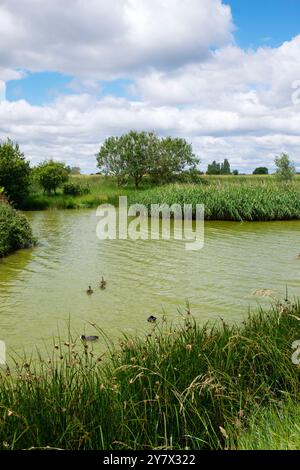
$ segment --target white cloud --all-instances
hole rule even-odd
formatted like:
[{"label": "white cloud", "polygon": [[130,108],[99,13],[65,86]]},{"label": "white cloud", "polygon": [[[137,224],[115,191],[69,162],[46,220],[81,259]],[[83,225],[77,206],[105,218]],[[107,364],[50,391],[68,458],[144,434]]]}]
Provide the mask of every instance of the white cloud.
[{"label": "white cloud", "polygon": [[[71,85],[76,95],[58,97],[51,105],[33,106],[23,100],[16,102],[0,101],[0,138],[8,136],[20,142],[22,148],[34,164],[50,157],[80,166],[87,171],[95,171],[95,154],[101,142],[109,135],[121,134],[131,129],[154,130],[161,135],[180,135],[190,140],[203,162],[202,169],[213,159],[229,158],[233,167],[248,170],[262,164],[271,167],[276,154],[287,151],[300,167],[300,104],[293,104],[292,95],[296,90],[291,87],[300,79],[300,36],[275,48],[261,48],[256,51],[240,49],[230,41],[232,26],[230,10],[218,0],[114,0],[110,2],[74,0],[58,4],[58,0],[43,1],[43,8],[37,8],[39,0],[0,0],[0,29],[5,18],[4,38],[10,47],[9,53],[0,42],[0,97],[4,81],[21,77],[18,67],[35,70],[56,70],[74,75]],[[118,77],[134,77],[133,93],[138,96],[139,101],[110,97],[94,98],[99,85],[98,78]]]},{"label": "white cloud", "polygon": [[89,79],[100,78],[104,79],[132,74],[147,68],[168,68],[199,60],[206,56],[210,48],[219,46],[231,40],[232,22],[230,8],[222,4],[221,0],[109,0],[70,0],[63,2],[59,0],[0,0],[0,26],[1,34],[0,53],[1,61],[6,67],[23,68],[35,71],[52,70]]}]

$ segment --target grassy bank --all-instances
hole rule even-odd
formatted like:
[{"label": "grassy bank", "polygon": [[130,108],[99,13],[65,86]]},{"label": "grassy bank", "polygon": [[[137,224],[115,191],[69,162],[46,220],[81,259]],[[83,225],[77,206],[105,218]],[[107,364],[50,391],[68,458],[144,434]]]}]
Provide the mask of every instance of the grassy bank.
[{"label": "grassy bank", "polygon": [[0,204],[0,258],[14,252],[19,249],[31,247],[35,242],[31,228],[25,216],[11,207],[7,204]]},{"label": "grassy bank", "polygon": [[287,399],[299,404],[300,369],[291,362],[291,343],[300,337],[300,306],[285,303],[268,312],[260,312],[250,317],[241,326],[229,326],[225,324],[198,326],[187,310],[181,326],[175,328],[161,321],[145,338],[123,338],[116,350],[112,346],[105,357],[95,357],[90,345],[73,344],[72,337],[53,348],[52,358],[39,362],[36,368],[28,362],[17,369],[17,377],[12,377],[7,370],[0,382],[0,447],[10,449],[51,446],[66,449],[217,449],[243,447],[249,430],[250,434],[253,420],[262,415],[262,410],[282,406]]},{"label": "grassy bank", "polygon": [[130,203],[141,203],[150,207],[151,204],[194,204],[205,204],[205,217],[209,220],[256,221],[287,220],[300,218],[300,180],[298,176],[292,184],[277,183],[273,176],[235,176],[215,177],[203,176],[202,183],[196,185],[186,184],[167,185],[160,187],[151,187],[150,183],[146,181],[138,192],[133,187],[119,188],[113,179],[100,176],[73,176],[72,181],[78,181],[83,185],[88,184],[90,188],[90,194],[79,196],[68,196],[61,194],[47,196],[39,192],[33,193],[26,201],[25,208],[33,210],[93,208],[103,203],[118,205],[118,199],[120,195],[128,195]]}]

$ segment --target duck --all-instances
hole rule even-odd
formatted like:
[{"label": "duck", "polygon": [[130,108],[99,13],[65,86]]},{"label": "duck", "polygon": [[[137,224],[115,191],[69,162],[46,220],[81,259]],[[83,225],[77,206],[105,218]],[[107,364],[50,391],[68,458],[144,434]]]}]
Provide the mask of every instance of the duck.
[{"label": "duck", "polygon": [[91,336],[81,335],[80,338],[82,341],[96,341],[100,338],[97,336]]},{"label": "duck", "polygon": [[105,281],[103,277],[102,278],[102,279],[100,283],[100,288],[104,290],[106,288],[107,284],[107,282]]},{"label": "duck", "polygon": [[150,323],[155,323],[157,319],[155,316],[152,315],[148,317],[147,321]]},{"label": "duck", "polygon": [[87,294],[89,295],[93,294],[93,290],[90,285],[89,287],[86,291]]}]

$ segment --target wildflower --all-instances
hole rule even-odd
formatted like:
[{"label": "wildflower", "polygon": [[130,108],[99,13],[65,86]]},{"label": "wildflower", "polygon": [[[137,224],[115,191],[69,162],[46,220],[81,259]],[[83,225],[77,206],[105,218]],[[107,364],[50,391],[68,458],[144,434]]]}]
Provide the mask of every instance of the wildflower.
[{"label": "wildflower", "polygon": [[105,387],[103,383],[99,386],[100,390],[101,391],[102,391],[106,388]]},{"label": "wildflower", "polygon": [[193,350],[192,349],[192,345],[191,344],[187,344],[189,345],[186,345],[186,349],[189,351]]}]

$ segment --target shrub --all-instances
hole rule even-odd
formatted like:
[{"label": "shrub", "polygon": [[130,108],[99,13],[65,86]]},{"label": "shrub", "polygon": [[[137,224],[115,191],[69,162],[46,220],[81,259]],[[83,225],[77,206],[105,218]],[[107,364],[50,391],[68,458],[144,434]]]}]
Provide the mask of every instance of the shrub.
[{"label": "shrub", "polygon": [[66,182],[68,181],[68,171],[64,163],[55,162],[51,160],[50,161],[46,161],[39,165],[36,170],[36,175],[40,185],[41,185],[45,192],[49,194],[53,192],[56,193],[57,189]]},{"label": "shrub", "polygon": [[1,236],[0,241],[0,257],[5,256],[19,249],[27,248],[35,244],[35,239],[33,236],[31,228],[29,223],[25,216],[8,205],[6,204],[0,204],[0,232]]},{"label": "shrub", "polygon": [[79,196],[89,194],[91,191],[90,186],[88,185],[83,186],[83,185],[70,182],[66,183],[65,183],[63,187],[63,192],[65,195],[74,196]]}]

